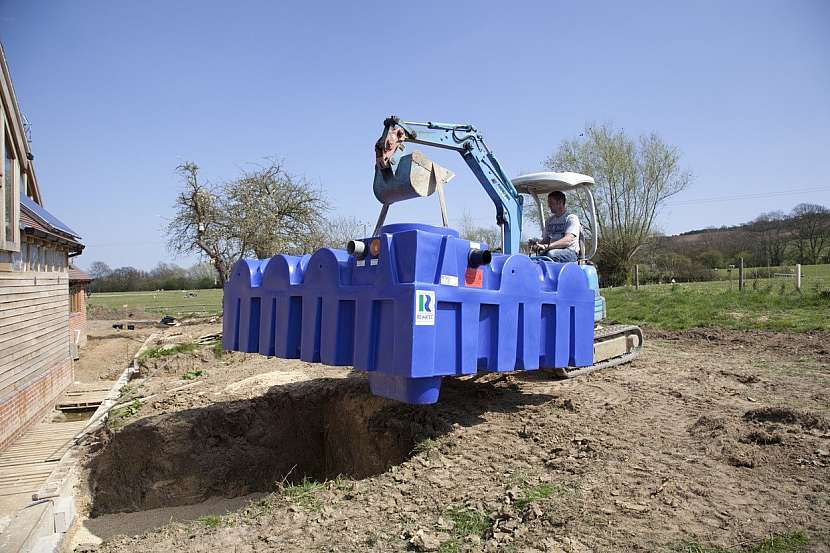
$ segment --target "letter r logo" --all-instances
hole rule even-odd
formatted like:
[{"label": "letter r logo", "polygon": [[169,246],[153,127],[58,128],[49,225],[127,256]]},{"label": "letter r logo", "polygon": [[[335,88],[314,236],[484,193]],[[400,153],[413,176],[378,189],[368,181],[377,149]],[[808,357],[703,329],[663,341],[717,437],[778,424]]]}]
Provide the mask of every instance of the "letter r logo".
[{"label": "letter r logo", "polygon": [[434,291],[416,290],[414,306],[415,307],[414,320],[416,326],[424,325],[435,326],[436,311],[435,313],[436,300]]}]

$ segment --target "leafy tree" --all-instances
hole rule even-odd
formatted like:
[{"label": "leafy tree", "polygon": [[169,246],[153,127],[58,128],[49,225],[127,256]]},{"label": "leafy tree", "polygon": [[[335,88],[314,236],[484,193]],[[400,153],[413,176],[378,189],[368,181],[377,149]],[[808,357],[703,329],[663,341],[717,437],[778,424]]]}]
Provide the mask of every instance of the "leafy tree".
[{"label": "leafy tree", "polygon": [[582,213],[582,223],[586,233],[599,232],[598,264],[612,283],[624,281],[627,277],[631,258],[650,237],[654,229],[656,215],[667,199],[685,189],[691,181],[691,174],[680,166],[681,153],[677,147],[666,143],[655,133],[640,136],[636,141],[625,133],[608,125],[586,128],[580,137],[564,141],[544,163],[550,170],[575,171],[593,176],[596,182],[593,189],[597,204],[597,229],[589,228],[587,199],[580,194],[574,198]]}]

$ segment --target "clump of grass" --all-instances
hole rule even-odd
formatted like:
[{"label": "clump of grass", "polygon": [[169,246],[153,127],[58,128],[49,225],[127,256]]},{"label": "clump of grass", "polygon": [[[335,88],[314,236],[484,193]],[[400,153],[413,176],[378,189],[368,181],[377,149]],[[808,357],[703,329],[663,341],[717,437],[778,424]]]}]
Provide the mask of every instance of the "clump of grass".
[{"label": "clump of grass", "polygon": [[199,522],[203,524],[209,528],[216,528],[220,525],[222,521],[222,517],[215,515],[206,515],[208,516],[203,516],[198,519]]},{"label": "clump of grass", "polygon": [[170,346],[164,346],[149,348],[143,352],[139,358],[139,363],[148,359],[154,359],[161,358],[181,353],[191,353],[199,348],[198,344],[191,342],[187,342],[178,344]]},{"label": "clump of grass", "polygon": [[217,359],[221,359],[225,355],[226,351],[223,346],[221,341],[218,340],[211,344],[211,349],[214,355]]},{"label": "clump of grass", "polygon": [[426,452],[438,446],[438,440],[431,438],[427,438],[422,440],[415,445],[412,450],[412,454],[416,454],[415,455]]},{"label": "clump of grass", "polygon": [[544,483],[536,485],[524,487],[514,504],[518,509],[522,510],[535,502],[555,496],[562,497],[572,495],[575,493],[573,489],[560,484],[551,484]]},{"label": "clump of grass", "polygon": [[807,551],[806,547],[809,542],[808,538],[803,532],[797,531],[795,532],[772,535],[759,543],[729,548],[711,547],[694,542],[688,542],[681,545],[678,551],[682,553],[801,553]]},{"label": "clump of grass", "polygon": [[185,380],[193,380],[200,377],[207,374],[205,373],[207,372],[200,370],[190,370],[185,373],[182,377]]},{"label": "clump of grass", "polygon": [[125,426],[128,419],[132,417],[138,413],[142,406],[140,400],[136,399],[126,406],[111,410],[108,416],[107,422],[109,427],[113,430],[119,430]]},{"label": "clump of grass", "polygon": [[298,506],[314,511],[319,511],[322,507],[320,500],[316,496],[317,492],[324,489],[325,484],[304,477],[301,482],[296,484],[278,484],[279,492]]},{"label": "clump of grass", "polygon": [[460,551],[460,542],[465,538],[472,535],[481,536],[491,526],[491,522],[488,516],[476,510],[465,507],[452,507],[444,511],[444,516],[453,523],[453,538],[442,543],[439,549],[439,553],[455,553]]}]

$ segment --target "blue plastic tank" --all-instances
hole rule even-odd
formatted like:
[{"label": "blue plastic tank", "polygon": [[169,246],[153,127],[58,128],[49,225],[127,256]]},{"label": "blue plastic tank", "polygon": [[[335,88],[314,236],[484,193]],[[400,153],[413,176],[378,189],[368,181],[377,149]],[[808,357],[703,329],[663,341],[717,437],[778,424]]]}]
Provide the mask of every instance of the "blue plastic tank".
[{"label": "blue plastic tank", "polygon": [[277,255],[267,260],[241,260],[234,265],[224,296],[223,346],[228,349],[334,365],[351,365],[367,372],[373,394],[413,404],[430,404],[438,400],[442,378],[486,371],[511,371],[593,364],[593,330],[597,312],[598,282],[595,267],[533,260],[524,255],[493,255],[490,264],[474,266],[488,245],[461,239],[454,229],[418,224],[396,224],[383,227],[378,237],[363,238],[365,257],[350,255],[344,250],[324,248],[309,256]]}]

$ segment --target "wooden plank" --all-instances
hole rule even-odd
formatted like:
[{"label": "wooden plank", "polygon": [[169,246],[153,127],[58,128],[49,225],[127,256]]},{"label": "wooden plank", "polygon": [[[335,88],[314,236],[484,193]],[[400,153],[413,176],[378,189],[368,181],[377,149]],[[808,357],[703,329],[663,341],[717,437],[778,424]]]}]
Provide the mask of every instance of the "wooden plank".
[{"label": "wooden plank", "polygon": [[22,331],[10,333],[0,336],[0,352],[2,352],[2,362],[0,362],[0,371],[5,366],[10,365],[5,362],[8,359],[14,359],[16,353],[21,352],[38,345],[38,343],[62,332],[63,332],[69,340],[68,315],[59,319],[37,327],[33,329],[23,329]]},{"label": "wooden plank", "polygon": [[0,371],[0,398],[5,394],[6,388],[14,384],[21,386],[28,383],[20,382],[22,377],[29,376],[35,372],[53,368],[58,364],[69,359],[69,344],[68,336],[66,341],[56,341],[42,350],[35,350],[27,355],[31,357],[21,359],[21,364]]},{"label": "wooden plank", "polygon": [[63,326],[68,333],[69,325],[69,319],[68,312],[57,312],[50,315],[45,315],[39,318],[24,321],[17,325],[6,325],[0,328],[0,351],[6,352],[2,347],[11,340],[16,339],[24,339],[42,334],[44,329],[51,328],[57,325]]},{"label": "wooden plank", "polygon": [[14,289],[14,288],[19,287],[43,285],[61,285],[68,284],[68,279],[64,278],[52,277],[38,278],[40,277],[30,277],[32,278],[10,279],[0,279],[0,287],[6,287]]},{"label": "wooden plank", "polygon": [[68,302],[68,286],[60,291],[33,292],[18,294],[4,295],[0,296],[0,304],[17,303],[39,298],[50,297],[55,297],[66,296]]},{"label": "wooden plank", "polygon": [[19,306],[12,308],[4,307],[0,312],[0,320],[8,320],[20,315],[40,311],[38,310],[61,306],[65,306],[68,312],[68,299],[60,297],[54,298],[45,298],[29,302],[24,302]]},{"label": "wooden plank", "polygon": [[43,373],[53,369],[65,362],[69,362],[69,357],[68,344],[57,343],[41,353],[26,361],[25,363],[5,372],[0,375],[0,397],[4,396],[8,393],[12,391],[10,388],[17,390],[21,389],[29,384]]},{"label": "wooden plank", "polygon": [[56,278],[63,279],[68,281],[68,270],[63,269],[59,271],[25,271],[6,273],[0,274],[0,280],[16,280],[30,278]]},{"label": "wooden plank", "polygon": [[68,284],[54,283],[49,283],[47,282],[28,285],[19,285],[19,280],[16,286],[0,286],[0,297],[7,296],[13,296],[19,294],[36,292],[41,291],[59,291],[68,289]]},{"label": "wooden plank", "polygon": [[14,318],[10,317],[6,318],[0,318],[0,333],[5,332],[5,327],[16,325],[22,325],[32,321],[43,318],[43,319],[50,318],[54,315],[63,314],[68,311],[67,306],[62,304],[44,309],[34,309],[27,313],[21,314]]},{"label": "wooden plank", "polygon": [[26,318],[19,319],[15,325],[9,322],[0,322],[0,342],[5,340],[9,337],[21,337],[34,332],[41,328],[54,322],[60,320],[64,321],[68,328],[69,316],[69,312],[54,308],[36,315],[38,313],[28,314]]}]

